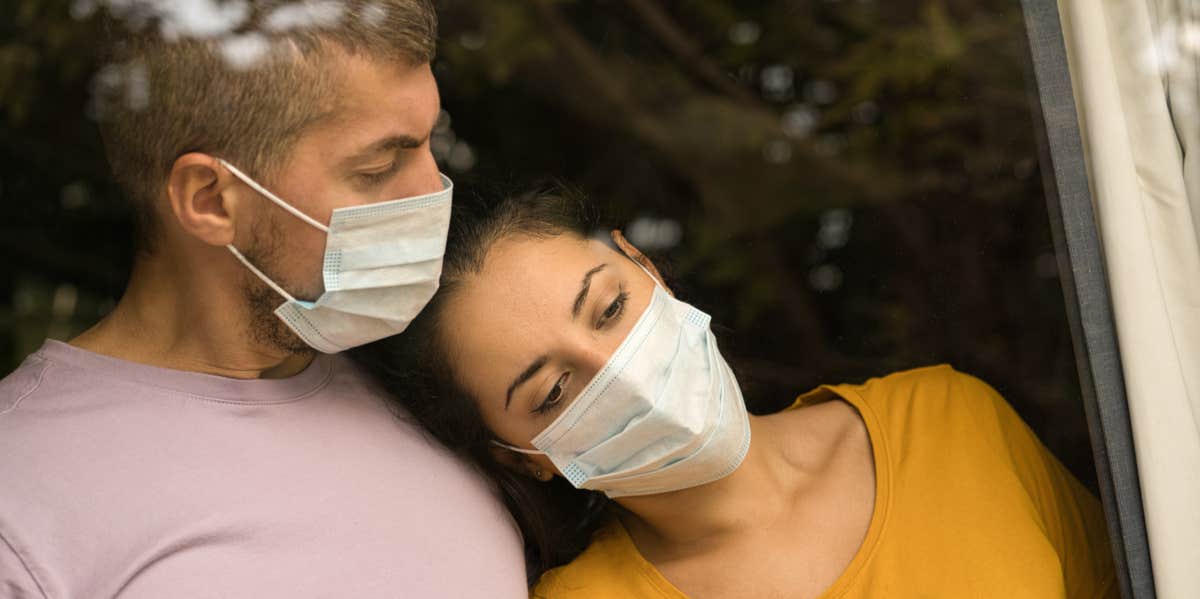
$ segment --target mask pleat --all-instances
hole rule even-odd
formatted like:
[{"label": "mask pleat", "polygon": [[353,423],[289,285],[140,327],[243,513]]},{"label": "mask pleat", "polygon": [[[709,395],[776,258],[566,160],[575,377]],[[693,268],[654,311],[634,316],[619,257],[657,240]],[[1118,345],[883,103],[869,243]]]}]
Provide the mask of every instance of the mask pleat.
[{"label": "mask pleat", "polygon": [[346,271],[366,270],[398,265],[404,265],[441,260],[445,250],[445,240],[441,238],[423,238],[421,239],[400,239],[391,241],[335,250],[340,257],[338,261],[340,268]]}]

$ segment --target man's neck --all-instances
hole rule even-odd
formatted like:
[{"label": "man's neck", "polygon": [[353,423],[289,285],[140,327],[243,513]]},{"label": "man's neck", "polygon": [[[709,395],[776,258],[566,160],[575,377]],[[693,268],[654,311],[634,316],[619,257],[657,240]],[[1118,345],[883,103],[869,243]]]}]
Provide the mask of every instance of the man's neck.
[{"label": "man's neck", "polygon": [[314,353],[289,353],[254,342],[251,338],[247,311],[238,291],[225,282],[198,280],[193,269],[169,265],[166,257],[141,257],[136,262],[125,293],[113,311],[94,326],[69,342],[72,346],[128,361],[160,367],[242,379],[265,378],[285,378],[301,372],[313,359]]}]

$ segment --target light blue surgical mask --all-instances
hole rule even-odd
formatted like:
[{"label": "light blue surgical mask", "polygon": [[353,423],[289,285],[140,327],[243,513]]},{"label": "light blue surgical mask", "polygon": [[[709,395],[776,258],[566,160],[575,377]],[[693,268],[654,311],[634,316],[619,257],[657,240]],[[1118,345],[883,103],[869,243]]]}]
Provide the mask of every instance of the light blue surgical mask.
[{"label": "light blue surgical mask", "polygon": [[698,486],[727,476],[740,465],[748,450],[750,441],[749,419],[737,381],[720,353],[709,325],[709,315],[675,298],[657,283],[649,304],[610,359],[567,408],[531,442],[537,451],[496,443],[517,452],[547,455],[567,480],[576,487],[601,491],[610,497],[657,494]]},{"label": "light blue surgical mask", "polygon": [[438,287],[450,219],[453,184],[447,176],[441,174],[442,190],[424,195],[333,210],[329,226],[324,225],[284,201],[224,160],[221,164],[250,187],[304,222],[326,233],[323,267],[324,292],[314,301],[298,300],[267,276],[231,244],[226,247],[250,270],[285,299],[274,313],[308,345],[323,353],[335,353],[402,332],[431,299]]}]

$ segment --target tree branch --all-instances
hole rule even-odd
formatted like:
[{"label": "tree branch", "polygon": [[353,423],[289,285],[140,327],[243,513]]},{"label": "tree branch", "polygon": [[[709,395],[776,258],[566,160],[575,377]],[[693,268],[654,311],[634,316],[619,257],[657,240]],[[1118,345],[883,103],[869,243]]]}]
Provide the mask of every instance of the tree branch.
[{"label": "tree branch", "polygon": [[626,4],[638,15],[644,25],[668,51],[678,58],[693,75],[721,93],[740,102],[751,104],[762,104],[759,99],[732,79],[715,63],[707,58],[697,43],[692,40],[659,5],[651,0],[626,0]]}]

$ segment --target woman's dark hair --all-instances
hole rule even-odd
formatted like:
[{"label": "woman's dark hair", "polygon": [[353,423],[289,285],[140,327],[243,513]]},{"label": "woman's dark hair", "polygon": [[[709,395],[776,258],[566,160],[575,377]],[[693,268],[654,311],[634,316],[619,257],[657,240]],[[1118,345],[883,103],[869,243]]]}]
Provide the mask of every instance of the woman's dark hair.
[{"label": "woman's dark hair", "polygon": [[546,570],[568,562],[585,549],[595,531],[604,523],[608,499],[601,493],[576,489],[559,476],[546,483],[507,468],[494,458],[493,434],[484,422],[474,399],[455,381],[440,323],[447,303],[466,279],[481,272],[490,249],[497,241],[515,236],[546,237],[571,234],[586,238],[595,228],[595,217],[581,197],[559,186],[510,198],[490,207],[456,202],[438,293],[404,333],[351,350],[350,356],[373,376],[398,406],[401,417],[417,422],[435,439],[466,460],[493,482],[524,537],[528,580],[532,584]]}]

